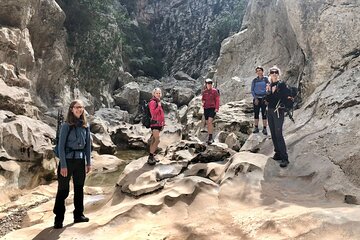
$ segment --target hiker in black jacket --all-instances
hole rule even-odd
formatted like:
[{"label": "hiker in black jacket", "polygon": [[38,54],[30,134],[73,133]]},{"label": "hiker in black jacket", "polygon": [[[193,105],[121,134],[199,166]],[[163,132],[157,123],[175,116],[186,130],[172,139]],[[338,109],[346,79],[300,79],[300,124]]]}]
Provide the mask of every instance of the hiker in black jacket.
[{"label": "hiker in black jacket", "polygon": [[280,73],[280,69],[275,66],[269,69],[270,77],[270,85],[268,85],[266,89],[267,91],[266,101],[268,102],[268,122],[270,130],[275,153],[273,159],[280,162],[280,167],[285,167],[289,164],[287,150],[285,141],[283,135],[283,129],[285,110],[283,106],[282,101],[287,98],[287,89],[286,84],[279,80]]}]

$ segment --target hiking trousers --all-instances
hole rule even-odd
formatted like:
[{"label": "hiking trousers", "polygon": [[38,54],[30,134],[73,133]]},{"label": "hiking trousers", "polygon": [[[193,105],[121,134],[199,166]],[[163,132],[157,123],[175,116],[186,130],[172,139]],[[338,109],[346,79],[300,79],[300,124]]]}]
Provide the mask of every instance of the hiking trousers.
[{"label": "hiking trousers", "polygon": [[74,206],[75,208],[73,213],[74,219],[79,218],[83,216],[84,206],[83,202],[84,196],[83,189],[86,175],[85,164],[85,159],[66,159],[67,165],[68,173],[67,177],[63,177],[60,173],[60,163],[57,171],[58,177],[58,188],[54,207],[53,212],[56,216],[55,217],[55,222],[63,222],[65,213],[65,200],[69,194],[69,183],[72,176],[74,187]]},{"label": "hiking trousers", "polygon": [[273,111],[276,109],[270,108],[269,107],[267,115],[268,119],[268,124],[270,129],[272,142],[273,142],[275,154],[279,156],[282,160],[288,160],[287,148],[286,147],[285,141],[283,135],[283,131],[284,117],[285,113],[284,110],[279,110],[279,116],[278,113]]}]

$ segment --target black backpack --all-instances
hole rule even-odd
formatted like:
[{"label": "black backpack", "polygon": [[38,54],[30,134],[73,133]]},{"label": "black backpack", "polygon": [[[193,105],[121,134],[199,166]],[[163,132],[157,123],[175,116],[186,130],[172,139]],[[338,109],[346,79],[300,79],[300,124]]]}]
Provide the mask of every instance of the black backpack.
[{"label": "black backpack", "polygon": [[285,93],[284,94],[285,97],[281,100],[281,104],[284,109],[285,107],[285,110],[291,121],[295,122],[293,118],[293,113],[294,109],[297,105],[297,97],[299,92],[297,87],[293,87],[288,85],[284,83],[284,87],[283,88]]},{"label": "black backpack", "polygon": [[59,109],[58,111],[57,118],[57,122],[56,137],[53,142],[54,146],[53,151],[56,157],[59,157],[59,153],[58,146],[60,131],[61,126],[64,120],[62,109]]},{"label": "black backpack", "polygon": [[294,87],[293,87],[286,85],[286,89],[285,87],[286,93],[286,99],[283,100],[283,103],[286,109],[293,109],[295,105],[295,99],[298,93],[298,88]]},{"label": "black backpack", "polygon": [[141,124],[147,128],[150,128],[151,122],[151,114],[149,106],[149,104],[151,100],[148,103],[145,99],[141,107],[143,115],[142,118],[141,122],[143,123]]},{"label": "black backpack", "polygon": [[[56,157],[59,158],[59,151],[58,146],[60,133],[61,127],[64,121],[63,113],[61,109],[58,110],[57,120],[57,124],[56,137],[53,142],[53,143],[55,146],[53,147],[53,151]],[[71,125],[67,133],[65,142],[67,142],[69,134],[73,127]],[[86,129],[89,130],[89,129],[90,128]]]}]

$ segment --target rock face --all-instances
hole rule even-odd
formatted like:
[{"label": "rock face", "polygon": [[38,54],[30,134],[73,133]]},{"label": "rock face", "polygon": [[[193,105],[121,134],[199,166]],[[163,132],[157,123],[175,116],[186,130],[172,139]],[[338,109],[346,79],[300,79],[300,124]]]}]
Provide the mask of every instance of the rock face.
[{"label": "rock face", "polygon": [[[69,76],[70,58],[66,40],[67,34],[63,26],[65,19],[64,13],[55,0],[32,0],[28,1],[18,0],[0,1],[0,107],[1,111],[0,116],[0,161],[14,160],[20,165],[20,173],[12,174],[7,170],[3,170],[8,182],[13,182],[7,177],[18,175],[20,180],[12,186],[19,187],[33,187],[40,183],[44,183],[53,179],[56,163],[53,157],[51,140],[56,136],[53,128],[56,123],[52,117],[56,117],[55,107],[67,109],[69,102],[76,97],[84,99],[87,110],[93,110],[91,104],[91,96],[81,92]],[[104,140],[107,145],[102,147],[108,151],[112,149],[112,144]]]},{"label": "rock face", "polygon": [[166,73],[172,75],[181,70],[195,78],[205,74],[208,70],[209,66],[213,65],[218,55],[219,44],[230,32],[238,30],[248,1],[230,0],[217,0],[163,1],[136,0],[136,11],[134,13],[138,22],[148,24],[150,31],[154,34],[153,38],[156,49],[161,49],[161,53],[164,57],[162,60]]},{"label": "rock face", "polygon": [[337,74],[357,65],[359,53],[359,43],[353,32],[357,32],[359,28],[357,24],[359,9],[355,1],[348,1],[346,5],[341,3],[344,1],[332,1],[332,6],[326,1],[319,0],[309,4],[304,2],[300,3],[296,1],[286,0],[279,1],[251,1],[248,6],[240,32],[223,41],[220,56],[217,63],[217,70],[215,77],[221,86],[235,76],[245,80],[247,90],[239,96],[224,88],[223,92],[230,95],[232,100],[241,99],[248,94],[250,81],[255,77],[255,69],[256,65],[262,65],[267,69],[274,65],[279,66],[283,73],[281,78],[294,85],[301,86],[303,96],[309,96],[320,84],[329,80]]},{"label": "rock face", "polygon": [[[12,0],[0,2],[0,46],[1,77],[0,82],[4,81],[7,86],[11,87],[16,86],[27,91],[36,93],[45,104],[53,104],[63,91],[65,75],[63,74],[66,67],[69,63],[65,38],[66,34],[63,29],[63,23],[65,19],[64,13],[54,0],[30,1]],[[1,94],[2,102],[2,109],[11,110],[20,108],[13,106],[20,104],[19,100],[9,94]],[[26,112],[27,105],[35,105],[28,101],[24,101],[23,111],[20,109],[15,113],[22,114]],[[19,89],[9,91],[13,92]]]},{"label": "rock face", "polygon": [[[240,32],[228,38],[223,41],[220,56],[217,62],[217,70],[215,77],[223,94],[227,96],[226,101],[232,100],[240,100],[249,95],[251,80],[256,77],[255,70],[256,66],[263,65],[266,69],[274,65],[278,65],[283,71],[283,78],[294,84],[299,84],[298,76],[303,72],[305,61],[302,50],[299,46],[294,30],[290,25],[288,13],[286,10],[284,1],[267,1],[266,3],[262,1],[251,1],[248,6]],[[228,82],[235,78],[239,78],[243,83],[243,91],[239,92],[234,92],[228,86]]]}]

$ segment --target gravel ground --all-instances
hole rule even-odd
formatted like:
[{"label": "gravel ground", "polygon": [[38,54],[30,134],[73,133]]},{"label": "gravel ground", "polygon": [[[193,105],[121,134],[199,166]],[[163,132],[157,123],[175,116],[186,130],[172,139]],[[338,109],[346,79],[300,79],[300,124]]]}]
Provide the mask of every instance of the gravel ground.
[{"label": "gravel ground", "polygon": [[2,213],[8,214],[4,217],[0,218],[0,238],[10,232],[21,228],[23,220],[26,215],[27,211],[40,205],[52,199],[48,198],[38,202],[25,208],[23,207],[8,209],[2,211]]}]

